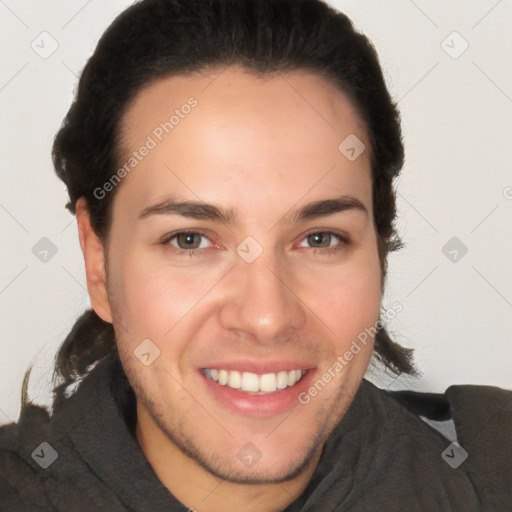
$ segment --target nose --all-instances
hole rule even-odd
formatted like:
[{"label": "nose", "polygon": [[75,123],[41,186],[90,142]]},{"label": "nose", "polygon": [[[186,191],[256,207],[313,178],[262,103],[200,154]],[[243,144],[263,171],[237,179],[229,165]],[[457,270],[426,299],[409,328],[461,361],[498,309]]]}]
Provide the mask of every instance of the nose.
[{"label": "nose", "polygon": [[248,263],[240,259],[230,273],[230,279],[227,285],[233,292],[227,295],[223,305],[220,310],[220,322],[223,328],[235,331],[260,344],[272,345],[278,343],[292,335],[294,331],[303,328],[306,322],[305,306],[301,301],[297,283],[292,279],[291,272],[283,272],[283,262],[279,263],[276,258],[265,252],[254,262]]}]

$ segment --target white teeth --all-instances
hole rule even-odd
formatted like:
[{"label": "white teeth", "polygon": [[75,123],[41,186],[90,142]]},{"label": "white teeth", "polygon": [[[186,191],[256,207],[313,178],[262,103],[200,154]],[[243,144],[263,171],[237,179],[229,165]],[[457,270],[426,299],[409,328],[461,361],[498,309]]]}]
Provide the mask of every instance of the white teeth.
[{"label": "white teeth", "polygon": [[259,380],[258,375],[253,373],[245,372],[242,374],[241,389],[246,391],[259,392]]},{"label": "white teeth", "polygon": [[203,372],[206,377],[219,383],[244,392],[255,394],[269,394],[293,385],[302,378],[303,374],[301,370],[282,371],[275,373],[270,373],[259,375],[254,373],[248,372],[231,371],[214,369],[204,369]]},{"label": "white teeth", "polygon": [[241,388],[241,376],[240,372],[236,371],[232,371],[228,372],[229,377],[228,380],[228,386],[232,388],[237,389]]},{"label": "white teeth", "polygon": [[278,389],[283,389],[287,387],[288,385],[288,372],[286,371],[280,371],[277,375],[277,380],[276,385]]},{"label": "white teeth", "polygon": [[262,375],[261,374],[259,387],[261,391],[268,393],[271,393],[276,391],[276,374],[274,373],[271,373]]},{"label": "white teeth", "polygon": [[228,372],[225,370],[219,370],[218,373],[218,379],[219,384],[224,385],[226,385],[228,381]]}]

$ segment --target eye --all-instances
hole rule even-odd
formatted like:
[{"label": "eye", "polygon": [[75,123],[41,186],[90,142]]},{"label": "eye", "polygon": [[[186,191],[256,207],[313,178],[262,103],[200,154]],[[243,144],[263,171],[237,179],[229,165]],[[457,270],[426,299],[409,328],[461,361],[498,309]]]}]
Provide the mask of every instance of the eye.
[{"label": "eye", "polygon": [[162,241],[162,245],[170,245],[176,248],[178,255],[188,254],[191,257],[196,254],[195,249],[203,249],[209,247],[207,244],[210,240],[207,236],[200,232],[194,231],[180,231],[167,237]]},{"label": "eye", "polygon": [[319,253],[329,254],[334,253],[344,248],[348,245],[348,240],[340,234],[330,231],[315,231],[306,235],[300,246],[304,247],[303,243],[317,244],[317,247],[312,247],[314,253],[321,252]]}]

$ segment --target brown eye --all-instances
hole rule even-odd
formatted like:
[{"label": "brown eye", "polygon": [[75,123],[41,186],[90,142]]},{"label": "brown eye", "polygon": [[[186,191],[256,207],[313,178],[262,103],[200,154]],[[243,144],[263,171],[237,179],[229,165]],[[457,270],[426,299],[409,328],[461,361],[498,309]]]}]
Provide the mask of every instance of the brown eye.
[{"label": "brown eye", "polygon": [[317,232],[307,236],[308,242],[311,244],[320,244],[315,246],[321,248],[326,247],[330,247],[332,239],[332,233],[326,232]]},{"label": "brown eye", "polygon": [[[330,231],[315,231],[317,232],[312,232],[305,236],[300,246],[303,247],[307,247],[311,248],[313,253],[323,254],[325,255],[334,253],[345,248],[349,243],[348,239],[337,233]],[[304,245],[305,242],[308,245]]]},{"label": "brown eye", "polygon": [[180,233],[175,237],[179,248],[184,249],[198,249],[201,242],[201,235],[197,233]]},{"label": "brown eye", "polygon": [[211,243],[210,239],[207,236],[200,232],[190,231],[181,231],[167,236],[161,243],[162,245],[174,248],[178,254],[186,254],[190,255],[195,254],[195,250],[207,249]]}]

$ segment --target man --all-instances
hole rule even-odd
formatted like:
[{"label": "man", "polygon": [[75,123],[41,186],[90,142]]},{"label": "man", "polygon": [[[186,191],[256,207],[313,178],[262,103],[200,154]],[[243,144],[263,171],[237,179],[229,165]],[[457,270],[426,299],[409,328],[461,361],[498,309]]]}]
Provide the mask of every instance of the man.
[{"label": "man", "polygon": [[[1,428],[3,507],[7,510],[173,510],[222,511],[505,510],[510,503],[511,392],[495,388],[452,386],[443,397],[386,393],[363,379],[373,353],[396,372],[415,372],[409,354],[391,341],[383,329],[381,308],[387,253],[398,246],[393,236],[394,197],[391,185],[403,162],[398,115],[385,88],[377,59],[366,39],[352,29],[349,20],[318,1],[197,1],[145,0],[127,10],[110,27],[83,72],[76,99],[54,144],[54,163],[70,194],[70,209],[76,214],[92,309],[73,330],[59,353],[58,370],[67,379],[57,391],[52,416],[36,405],[26,404],[17,423]],[[453,418],[458,441],[456,445],[418,416],[442,420]],[[83,378],[74,394],[65,396],[66,385]]]}]

